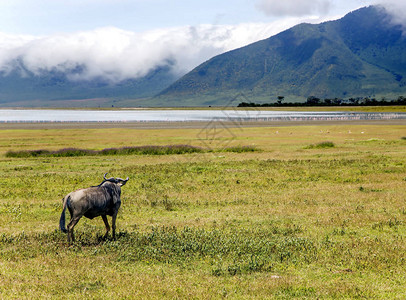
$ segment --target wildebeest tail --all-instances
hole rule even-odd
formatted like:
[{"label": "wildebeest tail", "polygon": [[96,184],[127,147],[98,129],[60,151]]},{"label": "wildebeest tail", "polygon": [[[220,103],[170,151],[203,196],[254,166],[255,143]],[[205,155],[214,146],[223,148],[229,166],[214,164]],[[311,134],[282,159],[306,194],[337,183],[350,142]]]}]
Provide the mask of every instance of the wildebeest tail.
[{"label": "wildebeest tail", "polygon": [[68,199],[69,201],[70,196],[66,196],[63,200],[63,211],[62,211],[59,223],[59,227],[62,232],[66,233],[67,231],[67,230],[65,226],[65,213],[67,205]]}]

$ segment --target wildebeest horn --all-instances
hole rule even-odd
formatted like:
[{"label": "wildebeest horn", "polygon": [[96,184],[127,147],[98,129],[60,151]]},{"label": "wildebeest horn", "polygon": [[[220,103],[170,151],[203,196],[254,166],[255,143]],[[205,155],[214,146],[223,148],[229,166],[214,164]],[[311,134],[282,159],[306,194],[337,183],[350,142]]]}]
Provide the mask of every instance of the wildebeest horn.
[{"label": "wildebeest horn", "polygon": [[121,178],[117,178],[118,180],[127,182],[129,179],[129,178],[128,176],[125,180]]},{"label": "wildebeest horn", "polygon": [[103,177],[105,181],[110,181],[114,180],[114,177],[108,178],[106,178],[106,175],[109,173],[105,173]]}]

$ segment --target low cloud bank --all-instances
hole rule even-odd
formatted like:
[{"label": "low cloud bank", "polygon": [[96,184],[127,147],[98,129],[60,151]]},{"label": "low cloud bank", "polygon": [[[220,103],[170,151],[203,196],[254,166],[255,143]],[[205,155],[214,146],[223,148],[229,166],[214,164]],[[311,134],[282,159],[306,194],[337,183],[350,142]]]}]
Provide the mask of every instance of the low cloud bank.
[{"label": "low cloud bank", "polygon": [[390,15],[392,15],[392,23],[397,24],[401,24],[403,28],[404,33],[406,34],[406,2],[402,0],[377,0],[376,4],[379,5],[383,6]]},{"label": "low cloud bank", "polygon": [[190,26],[157,30],[140,33],[127,31],[112,27],[101,28],[89,31],[38,37],[39,36],[15,36],[0,33],[0,73],[4,75],[16,70],[24,77],[30,74],[39,75],[45,72],[66,72],[70,80],[88,80],[99,78],[113,82],[117,82],[131,78],[138,78],[159,67],[168,66],[178,75],[184,74],[211,57],[271,36],[302,21],[297,18],[289,18],[282,21],[267,24],[257,23],[234,25],[210,25]]}]

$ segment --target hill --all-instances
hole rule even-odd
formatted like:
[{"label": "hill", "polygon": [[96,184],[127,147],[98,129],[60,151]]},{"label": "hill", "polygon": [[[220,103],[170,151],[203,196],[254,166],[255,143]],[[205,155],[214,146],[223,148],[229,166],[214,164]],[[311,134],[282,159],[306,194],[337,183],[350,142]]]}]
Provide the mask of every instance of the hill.
[{"label": "hill", "polygon": [[8,74],[0,74],[0,106],[43,107],[75,107],[90,106],[94,107],[101,106],[123,105],[123,104],[131,106],[133,102],[132,99],[151,97],[172,83],[178,78],[171,71],[170,66],[157,68],[145,76],[137,79],[130,79],[117,83],[113,83],[101,78],[97,79],[77,81],[72,80],[68,77],[74,72],[80,72],[80,70],[72,70],[72,72],[44,71],[39,74],[34,74],[23,68],[20,63],[18,67]]},{"label": "hill", "polygon": [[223,105],[242,93],[246,99],[257,102],[275,102],[278,96],[285,96],[285,99],[292,101],[302,100],[312,95],[320,98],[378,96],[392,96],[406,93],[406,40],[400,25],[391,24],[390,17],[383,7],[371,6],[351,12],[341,19],[320,24],[301,24],[272,37],[217,56],[202,64],[184,76],[155,97],[152,103],[164,103],[172,105]]}]

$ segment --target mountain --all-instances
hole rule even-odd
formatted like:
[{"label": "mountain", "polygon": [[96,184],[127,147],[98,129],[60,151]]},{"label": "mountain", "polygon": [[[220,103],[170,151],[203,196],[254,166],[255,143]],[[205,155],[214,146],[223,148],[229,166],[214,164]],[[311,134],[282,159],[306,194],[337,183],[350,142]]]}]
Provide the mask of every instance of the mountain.
[{"label": "mountain", "polygon": [[406,35],[402,30],[402,26],[392,23],[390,15],[381,6],[370,6],[351,12],[341,19],[320,24],[300,24],[269,38],[229,52],[216,56],[200,65],[179,79],[173,72],[173,62],[168,61],[166,65],[156,68],[143,77],[136,79],[130,79],[116,83],[102,78],[94,78],[90,80],[71,80],[86,73],[86,66],[77,66],[67,71],[42,71],[34,74],[25,67],[23,62],[15,60],[13,70],[0,71],[0,106],[44,107],[101,106],[183,106],[236,105],[240,102],[274,103],[278,96],[284,96],[285,102],[303,101],[311,95],[319,98],[382,97],[406,96]]},{"label": "mountain", "polygon": [[124,105],[132,106],[134,102],[130,99],[145,98],[151,97],[174,82],[178,78],[171,71],[170,65],[158,68],[149,72],[146,76],[136,79],[129,79],[116,83],[100,78],[88,80],[71,80],[70,77],[83,71],[80,66],[68,72],[56,71],[43,71],[38,74],[34,74],[23,67],[23,64],[16,62],[17,67],[8,73],[0,73],[0,106],[20,106],[24,107],[47,106],[65,107],[78,106],[101,106]]},{"label": "mountain", "polygon": [[164,103],[171,105],[224,105],[241,95],[253,102],[275,102],[277,96],[285,96],[285,102],[303,100],[310,96],[315,96],[320,98],[382,96],[406,94],[406,39],[401,26],[391,23],[391,18],[384,8],[379,6],[369,6],[350,13],[338,20],[317,24],[301,24],[267,39],[249,45],[217,56],[198,66],[159,94],[151,103]]}]

